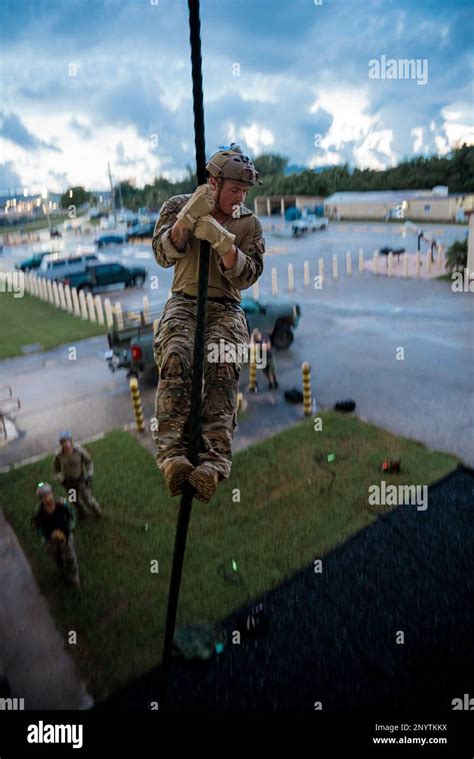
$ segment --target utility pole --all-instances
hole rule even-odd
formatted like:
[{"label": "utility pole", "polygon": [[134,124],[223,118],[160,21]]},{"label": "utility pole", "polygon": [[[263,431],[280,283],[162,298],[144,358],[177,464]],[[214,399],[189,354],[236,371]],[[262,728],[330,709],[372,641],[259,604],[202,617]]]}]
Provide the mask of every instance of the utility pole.
[{"label": "utility pole", "polygon": [[114,216],[115,224],[117,223],[116,211],[115,202],[114,188],[113,187],[111,171],[110,167],[110,163],[108,163],[108,171],[110,183],[111,190],[111,194],[112,210]]}]

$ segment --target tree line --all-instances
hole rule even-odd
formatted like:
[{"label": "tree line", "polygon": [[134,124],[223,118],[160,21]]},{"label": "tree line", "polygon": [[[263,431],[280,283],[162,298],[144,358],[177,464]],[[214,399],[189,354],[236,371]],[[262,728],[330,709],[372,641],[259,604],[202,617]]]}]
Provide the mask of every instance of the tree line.
[{"label": "tree line", "polygon": [[[396,166],[381,170],[351,168],[348,163],[319,170],[305,169],[299,173],[285,174],[289,159],[278,154],[262,154],[253,161],[263,180],[263,184],[250,189],[245,203],[252,208],[254,198],[258,195],[308,195],[326,197],[336,192],[423,189],[431,189],[437,185],[448,185],[450,193],[474,193],[474,147],[464,144],[444,156],[417,157],[403,160]],[[191,192],[197,187],[196,173],[188,165],[186,178],[177,182],[172,182],[162,177],[155,178],[154,182],[138,189],[128,181],[123,181],[115,187],[116,203],[119,208],[121,198],[124,207],[133,210],[144,208],[156,210],[171,196]],[[80,197],[85,202],[94,202],[93,196],[77,186],[72,194],[75,200]],[[69,189],[61,197],[61,206],[66,209],[71,202]]]}]

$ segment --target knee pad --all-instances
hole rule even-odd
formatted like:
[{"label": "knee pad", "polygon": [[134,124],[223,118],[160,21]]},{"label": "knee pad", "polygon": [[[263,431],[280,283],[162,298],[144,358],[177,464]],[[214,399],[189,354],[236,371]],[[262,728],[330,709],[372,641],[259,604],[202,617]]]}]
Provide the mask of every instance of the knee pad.
[{"label": "knee pad", "polygon": [[223,362],[213,365],[216,367],[214,376],[219,380],[234,381],[238,381],[240,373],[240,368],[237,364],[230,362]]}]

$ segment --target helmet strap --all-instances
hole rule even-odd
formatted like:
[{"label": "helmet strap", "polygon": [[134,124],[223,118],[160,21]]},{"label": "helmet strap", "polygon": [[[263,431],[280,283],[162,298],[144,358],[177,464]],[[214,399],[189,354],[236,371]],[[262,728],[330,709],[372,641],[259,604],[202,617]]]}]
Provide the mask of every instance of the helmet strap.
[{"label": "helmet strap", "polygon": [[218,186],[217,193],[215,199],[215,204],[218,210],[222,211],[221,207],[220,206],[220,199],[222,188],[223,182],[223,178],[218,178],[220,179],[217,179]]}]

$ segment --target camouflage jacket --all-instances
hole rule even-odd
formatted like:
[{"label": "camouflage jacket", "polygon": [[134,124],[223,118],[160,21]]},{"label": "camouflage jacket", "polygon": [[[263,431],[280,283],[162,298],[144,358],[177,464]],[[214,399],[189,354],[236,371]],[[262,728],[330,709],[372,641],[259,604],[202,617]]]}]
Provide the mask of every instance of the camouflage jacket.
[{"label": "camouflage jacket", "polygon": [[57,450],[53,464],[55,478],[61,481],[68,480],[80,480],[84,475],[89,478],[93,476],[94,470],[92,459],[87,451],[80,445],[74,443],[72,453],[64,453],[61,447]]},{"label": "camouflage jacket", "polygon": [[[257,281],[263,270],[263,257],[265,250],[265,244],[261,223],[251,210],[242,204],[239,218],[229,216],[227,221],[222,224],[227,230],[236,236],[235,243],[237,250],[237,257],[234,267],[226,270],[217,252],[210,248],[208,296],[213,297],[228,297],[240,302],[241,298],[240,291],[248,288]],[[173,245],[170,239],[170,232],[179,211],[192,195],[187,194],[172,197],[163,204],[154,231],[152,243],[155,257],[158,264],[164,268],[175,267],[172,289],[172,293],[183,292],[196,297],[197,291],[200,241],[191,234],[186,247],[183,251],[178,251]]]}]

